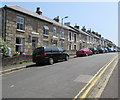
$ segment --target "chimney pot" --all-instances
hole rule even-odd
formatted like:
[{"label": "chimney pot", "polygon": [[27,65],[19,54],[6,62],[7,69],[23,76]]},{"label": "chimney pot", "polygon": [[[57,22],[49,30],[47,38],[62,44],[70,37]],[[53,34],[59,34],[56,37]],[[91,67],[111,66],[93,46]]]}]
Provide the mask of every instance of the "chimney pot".
[{"label": "chimney pot", "polygon": [[37,14],[42,15],[42,12],[40,11],[40,7],[37,7],[36,12]]}]

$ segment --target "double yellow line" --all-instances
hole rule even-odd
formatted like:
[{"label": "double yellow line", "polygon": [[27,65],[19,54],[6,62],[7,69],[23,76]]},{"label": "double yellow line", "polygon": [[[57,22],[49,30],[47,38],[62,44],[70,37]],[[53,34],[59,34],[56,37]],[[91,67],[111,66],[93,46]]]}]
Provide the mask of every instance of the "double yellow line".
[{"label": "double yellow line", "polygon": [[[80,96],[80,98],[83,98],[83,99],[86,98],[87,95],[89,92],[101,76],[112,63],[118,57],[118,55],[113,58],[113,59],[108,62],[108,63],[103,66],[103,67],[100,68],[100,70],[92,77],[91,80],[79,91],[79,93],[76,95],[73,100],[76,100],[77,98],[79,98],[79,96]],[[87,89],[85,90],[85,89]],[[85,92],[83,93],[83,92]],[[82,95],[81,94],[82,94]],[[81,95],[81,96],[80,95]]]}]

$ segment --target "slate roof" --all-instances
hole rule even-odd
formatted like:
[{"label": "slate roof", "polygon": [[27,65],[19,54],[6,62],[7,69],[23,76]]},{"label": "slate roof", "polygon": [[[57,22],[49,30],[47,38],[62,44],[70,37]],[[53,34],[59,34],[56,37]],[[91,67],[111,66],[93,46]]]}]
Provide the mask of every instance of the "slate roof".
[{"label": "slate roof", "polygon": [[69,27],[65,25],[60,24],[62,23],[57,22],[54,20],[45,16],[37,14],[37,13],[26,9],[21,7],[17,5],[5,5],[5,7],[9,8],[22,13],[35,17],[48,22],[55,25],[62,27],[66,29],[72,30],[74,30]]},{"label": "slate roof", "polygon": [[68,26],[71,28],[85,35],[90,36],[90,35],[83,31],[72,26]]}]

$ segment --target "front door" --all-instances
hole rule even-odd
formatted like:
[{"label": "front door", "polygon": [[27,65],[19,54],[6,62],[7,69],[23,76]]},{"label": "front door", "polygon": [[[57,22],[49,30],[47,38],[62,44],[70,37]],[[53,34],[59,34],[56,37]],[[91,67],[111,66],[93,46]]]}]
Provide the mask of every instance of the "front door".
[{"label": "front door", "polygon": [[38,38],[32,38],[32,49],[35,50],[33,49],[37,48],[37,44]]}]

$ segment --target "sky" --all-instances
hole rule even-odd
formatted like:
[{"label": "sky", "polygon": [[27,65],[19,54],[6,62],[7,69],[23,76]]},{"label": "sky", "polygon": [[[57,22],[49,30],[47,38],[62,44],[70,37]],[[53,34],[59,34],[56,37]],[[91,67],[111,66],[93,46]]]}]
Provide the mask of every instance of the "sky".
[{"label": "sky", "polygon": [[37,7],[40,7],[43,15],[53,19],[54,17],[59,16],[60,16],[60,19],[66,16],[68,16],[68,18],[63,20],[65,21],[63,22],[70,22],[73,26],[77,24],[78,25],[79,25],[81,29],[84,25],[86,28],[86,29],[90,29],[90,28],[96,32],[97,32],[102,35],[105,39],[109,39],[110,40],[117,45],[118,45],[118,2],[2,2],[1,6],[3,7],[5,5],[17,5],[32,11],[35,12]]}]

